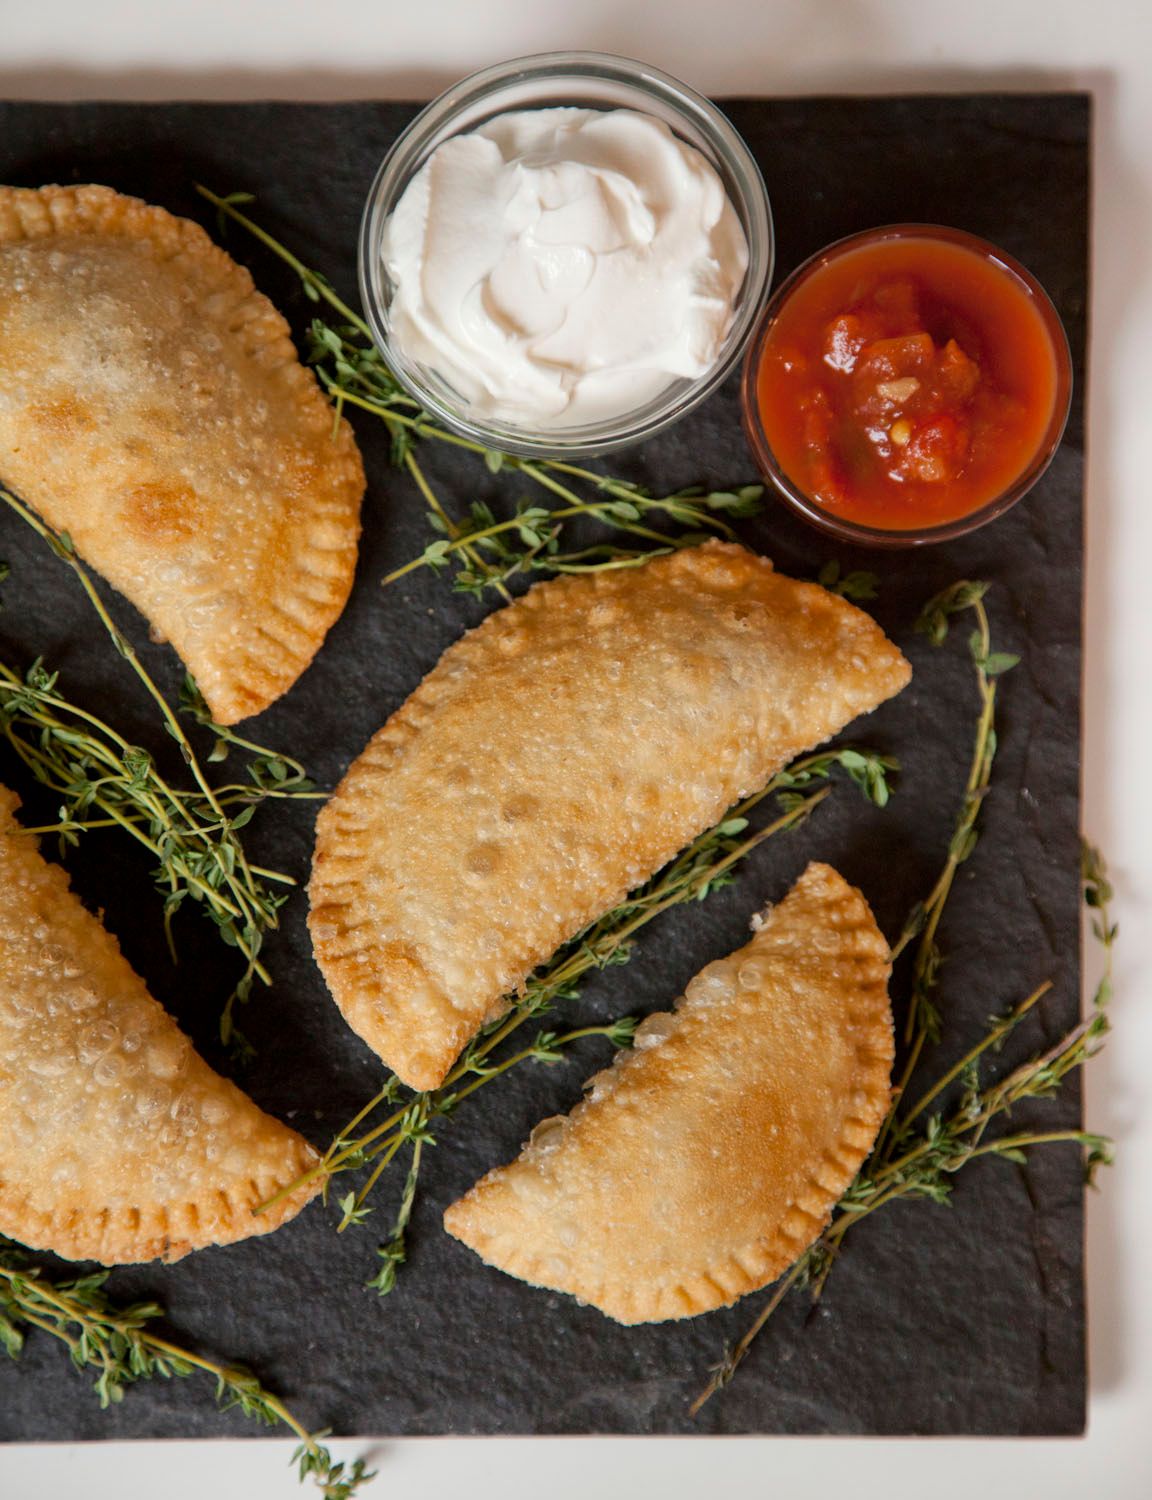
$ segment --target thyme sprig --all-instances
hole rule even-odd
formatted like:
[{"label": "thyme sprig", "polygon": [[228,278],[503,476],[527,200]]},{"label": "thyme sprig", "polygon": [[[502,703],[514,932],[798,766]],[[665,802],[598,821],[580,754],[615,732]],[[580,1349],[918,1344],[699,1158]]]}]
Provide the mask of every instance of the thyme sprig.
[{"label": "thyme sprig", "polygon": [[0,1237],[0,1344],[12,1359],[20,1357],[29,1328],[41,1331],[64,1344],[76,1369],[97,1371],[93,1387],[103,1408],[122,1401],[128,1387],[140,1380],[182,1378],[204,1373],[215,1381],[216,1401],[222,1410],[238,1408],[247,1416],[269,1426],[286,1425],[300,1441],[292,1459],[302,1479],[311,1476],[326,1500],[347,1500],[373,1477],[361,1459],[348,1466],[335,1462],[322,1441],[326,1433],[308,1431],[279,1397],[267,1390],[253,1373],[242,1366],[213,1361],[158,1335],[151,1326],[165,1314],[155,1301],[118,1305],[105,1290],[110,1272],[104,1271],[54,1283],[17,1247]]},{"label": "thyme sprig", "polygon": [[973,853],[979,840],[978,819],[989,788],[997,747],[995,712],[998,677],[1019,663],[1016,655],[992,650],[989,619],[983,601],[989,585],[981,581],[959,580],[936,595],[923,607],[915,628],[938,647],[947,640],[952,617],[971,609],[977,622],[968,642],[975,675],[979,708],[968,774],[943,866],[929,893],[912,907],[891,953],[893,962],[914,942],[910,1000],[904,1034],[906,1053],[893,1093],[893,1101],[872,1153],[880,1159],[896,1137],[898,1106],[927,1046],[940,1040],[942,1020],[935,998],[943,958],[936,935],[959,868]]},{"label": "thyme sprig", "polygon": [[[996,748],[995,715],[996,679],[1018,663],[1016,655],[992,650],[989,622],[983,601],[988,585],[963,579],[932,598],[917,623],[936,646],[946,639],[952,617],[970,609],[978,622],[968,641],[977,681],[979,709],[969,772],[944,866],[927,897],[913,908],[892,951],[893,959],[916,940],[905,1061],[887,1113],[867,1162],[836,1208],[828,1227],[781,1279],[751,1326],[713,1369],[711,1380],[689,1409],[693,1415],[729,1381],[776,1310],[794,1288],[804,1288],[818,1301],[849,1229],[862,1218],[898,1198],[924,1198],[946,1204],[956,1171],[987,1155],[1022,1163],[1033,1146],[1071,1141],[1083,1148],[1086,1177],[1111,1159],[1112,1145],[1105,1137],[1084,1130],[1022,1131],[985,1139],[987,1129],[1024,1101],[1051,1098],[1067,1076],[1097,1051],[1109,1026],[1104,1008],[1111,993],[1111,955],[1116,929],[1107,912],[1111,893],[1099,854],[1084,845],[1082,879],[1086,902],[1097,911],[1093,929],[1105,948],[1105,970],[1088,1016],[1052,1048],[1028,1060],[999,1082],[984,1083],[980,1064],[989,1051],[999,1051],[1011,1033],[1053,987],[1046,980],[1012,1010],[994,1022],[974,1045],[908,1106],[904,1098],[926,1045],[939,1039],[942,1021],[934,997],[941,957],[936,934],[959,867],[977,847],[977,820],[989,787]],[[960,1091],[952,1113],[928,1112],[945,1096]]]},{"label": "thyme sprig", "polygon": [[968,641],[975,672],[980,707],[969,770],[961,805],[942,870],[927,897],[914,907],[893,950],[893,959],[918,936],[911,997],[905,1030],[905,1042],[910,1045],[908,1073],[914,1068],[924,1042],[940,1040],[941,1018],[932,994],[937,986],[941,955],[935,936],[958,869],[972,854],[978,842],[977,820],[989,787],[996,750],[995,709],[998,677],[1019,663],[1018,656],[992,650],[989,621],[983,600],[989,586],[984,582],[961,580],[938,594],[924,607],[915,627],[937,647],[947,639],[951,617],[970,609],[978,622]]},{"label": "thyme sprig", "polygon": [[[386,585],[421,568],[454,569],[453,586],[474,596],[491,587],[507,599],[511,579],[536,572],[579,573],[632,567],[657,554],[697,543],[706,536],[735,537],[730,521],[754,514],[761,508],[763,486],[751,483],[716,492],[692,487],[659,497],[640,485],[560,460],[526,458],[499,452],[447,430],[401,386],[374,344],[366,321],[342,300],[324,277],[313,271],[241,209],[254,201],[251,194],[218,195],[198,184],[197,191],[216,207],[222,223],[229,218],[253,235],[296,273],[309,300],[329,307],[336,320],[315,317],[310,328],[310,359],[339,414],[351,406],[383,419],[391,436],[393,461],[408,471],[428,506],[428,520],[436,536],[419,556],[384,578]],[[473,502],[465,519],[452,517],[434,491],[414,449],[424,439],[472,453],[493,473],[503,472],[527,480],[534,494],[518,498],[512,516],[501,519],[483,502]],[[607,528],[610,538],[581,546],[567,546],[565,527],[577,519]],[[614,535],[635,539],[644,545],[620,545]]]},{"label": "thyme sprig", "polygon": [[57,822],[32,831],[58,834],[63,849],[91,830],[119,827],[147,849],[156,860],[154,879],[164,898],[164,926],[172,958],[177,959],[173,925],[176,914],[188,900],[200,906],[226,944],[240,951],[246,965],[220,1016],[219,1037],[242,1059],[251,1051],[234,1022],[235,1003],[248,1000],[255,979],[271,985],[271,977],[260,956],[265,934],[278,926],[279,911],[295,881],[290,875],[250,862],[240,835],[263,800],[320,797],[300,763],[215,724],[192,678],[185,676],[180,709],[207,727],[215,739],[208,763],[222,761],[234,747],[247,755],[247,780],[213,786],[178,717],[111,616],[66,533],[58,535],[21,501],[0,487],[0,499],[29,525],[74,574],[115,646],[160,709],[164,730],[176,743],[194,786],[178,787],[147,750],[130,742],[105,720],[66,697],[56,674],[38,660],[22,673],[0,660],[0,733],[36,779],[61,797]]},{"label": "thyme sprig", "polygon": [[[262,1207],[266,1209],[303,1184],[323,1179],[325,1191],[339,1173],[370,1169],[362,1184],[339,1200],[339,1230],[363,1222],[371,1211],[369,1200],[390,1165],[406,1147],[411,1153],[399,1214],[388,1241],[380,1249],[382,1264],[371,1284],[384,1293],[391,1291],[406,1252],[405,1236],[426,1146],[436,1144],[431,1125],[451,1115],[466,1097],[523,1062],[557,1062],[572,1045],[591,1037],[604,1037],[617,1046],[630,1045],[636,1019],[628,1017],[563,1033],[540,1031],[523,1047],[502,1053],[500,1049],[527,1022],[576,997],[581,983],[591,972],[626,963],[632,955],[637,934],[662,913],[685,902],[698,901],[731,882],[736,866],[769,837],[799,825],[830,792],[829,777],[838,766],[876,805],[885,806],[896,762],[871,750],[844,747],[803,756],[775,776],[762,791],[740,802],[718,825],[701,836],[650,881],[571,941],[529,979],[506,1015],[483,1029],[465,1050],[439,1089],[422,1093],[408,1090],[394,1074],[336,1136],[319,1163]],[[778,817],[750,832],[750,815],[759,804],[775,796],[782,807]]]},{"label": "thyme sprig", "polygon": [[926,1198],[941,1205],[949,1200],[954,1175],[972,1161],[989,1156],[1023,1165],[1032,1147],[1067,1142],[1081,1147],[1086,1181],[1091,1182],[1097,1169],[1113,1160],[1113,1143],[1104,1135],[1079,1129],[1023,1130],[985,1139],[988,1128],[1024,1101],[1049,1099],[1057,1094],[1063,1081],[1098,1051],[1109,1029],[1107,1006],[1112,994],[1112,951],[1117,929],[1108,912],[1111,891],[1100,855],[1085,842],[1081,859],[1085,900],[1097,913],[1092,927],[1104,950],[1104,969],[1087,1016],[1052,1047],[1020,1064],[999,1082],[981,1083],[980,1060],[987,1052],[996,1051],[1052,986],[1045,981],[1009,1013],[995,1021],[977,1044],[922,1095],[905,1115],[905,1126],[920,1118],[952,1085],[961,1084],[960,1100],[950,1113],[931,1113],[917,1132],[902,1131],[903,1148],[897,1157],[879,1165],[868,1164],[842,1199],[827,1229],[781,1280],[753,1324],[713,1370],[711,1380],[689,1409],[694,1416],[711,1396],[728,1384],[766,1323],[793,1288],[822,1288],[828,1268],[853,1225],[880,1207],[899,1199]]},{"label": "thyme sprig", "polygon": [[[520,499],[511,518],[500,520],[485,502],[472,502],[468,518],[456,526],[453,535],[432,541],[421,555],[388,574],[382,581],[387,585],[423,566],[444,572],[466,551],[483,553],[486,566],[478,571],[473,557],[470,566],[458,568],[452,583],[458,592],[477,593],[497,579],[505,584],[518,574],[545,571],[552,573],[582,573],[635,567],[654,557],[696,544],[710,534],[732,539],[736,533],[720,518],[722,514],[737,518],[758,512],[763,487],[749,484],[731,492],[707,492],[701,487],[687,488],[659,498],[626,481],[608,481],[587,470],[575,471],[585,481],[614,494],[616,498],[584,499],[569,485],[544,478],[546,471],[539,462],[500,454],[503,466],[534,478],[566,503],[551,508]],[[627,549],[607,542],[568,551],[560,550],[564,523],[577,518],[592,519],[644,539],[649,545]],[[676,533],[656,529],[647,522],[654,518],[671,519],[690,529]],[[435,509],[427,517],[434,531],[446,532],[445,522]],[[563,465],[564,472],[573,472],[575,466]]]},{"label": "thyme sprig", "polygon": [[1021,1102],[1052,1098],[1065,1078],[1097,1052],[1109,1025],[1099,996],[1089,1016],[1046,1051],[1025,1061],[999,1082],[981,1084],[979,1058],[998,1046],[1051,987],[1045,983],[1005,1016],[996,1021],[966,1057],[962,1070],[952,1070],[931,1087],[908,1115],[905,1125],[928,1108],[951,1083],[962,1083],[960,1102],[948,1113],[931,1113],[918,1132],[903,1131],[904,1148],[896,1158],[876,1168],[866,1167],[842,1199],[824,1233],[791,1267],[751,1326],[713,1369],[711,1380],[689,1408],[692,1415],[731,1380],[756,1339],[791,1290],[804,1287],[817,1294],[850,1228],[884,1205],[902,1199],[926,1198],[940,1205],[949,1202],[954,1174],[984,1156],[1024,1164],[1031,1148],[1066,1142],[1081,1147],[1086,1177],[1090,1182],[1097,1168],[1112,1161],[1113,1143],[1101,1134],[1078,1129],[1024,1129],[985,1140],[987,1129]]}]

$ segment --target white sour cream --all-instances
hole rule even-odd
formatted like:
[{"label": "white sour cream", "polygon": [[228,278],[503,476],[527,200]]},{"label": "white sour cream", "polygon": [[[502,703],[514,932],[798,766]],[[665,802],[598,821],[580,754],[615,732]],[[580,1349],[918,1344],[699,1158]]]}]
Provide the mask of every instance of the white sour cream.
[{"label": "white sour cream", "polygon": [[699,378],[716,362],[749,259],[743,230],[718,175],[701,153],[679,140],[664,123],[643,113],[558,107],[507,113],[440,145],[407,187],[384,228],[381,254],[395,290],[390,315],[392,337],[404,356],[436,371],[468,404],[472,416],[540,429],[565,428],[615,417],[645,404],[678,378]]}]

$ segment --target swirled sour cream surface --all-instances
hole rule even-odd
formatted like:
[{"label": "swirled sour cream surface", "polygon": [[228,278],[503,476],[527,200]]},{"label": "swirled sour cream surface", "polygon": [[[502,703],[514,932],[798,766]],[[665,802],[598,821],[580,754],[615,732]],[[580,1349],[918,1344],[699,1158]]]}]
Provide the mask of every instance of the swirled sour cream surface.
[{"label": "swirled sour cream surface", "polygon": [[749,260],[744,233],[717,173],[698,151],[679,140],[663,122],[639,112],[558,107],[506,113],[439,145],[407,187],[384,228],[381,254],[395,290],[390,311],[392,339],[405,356],[436,371],[467,402],[472,416],[538,428],[564,428],[615,417],[646,403],[679,377],[698,378],[714,364],[732,319],[734,303]]}]

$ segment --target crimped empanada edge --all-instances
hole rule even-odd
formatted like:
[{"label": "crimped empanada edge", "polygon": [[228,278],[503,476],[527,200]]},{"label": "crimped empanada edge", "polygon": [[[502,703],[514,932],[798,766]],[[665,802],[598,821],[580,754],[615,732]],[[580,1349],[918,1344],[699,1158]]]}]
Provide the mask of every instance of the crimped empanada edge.
[{"label": "crimped empanada edge", "polygon": [[[321,1182],[305,1184],[259,1215],[254,1210],[294,1182],[318,1161],[318,1154],[298,1132],[261,1109],[229,1080],[221,1080],[259,1111],[291,1153],[282,1174],[270,1169],[249,1178],[244,1197],[218,1188],[211,1197],[183,1204],[136,1206],[90,1210],[76,1206],[65,1212],[35,1208],[30,1189],[0,1178],[0,1233],[30,1248],[47,1250],[69,1260],[96,1260],[108,1265],[144,1262],[158,1258],[171,1262],[196,1249],[231,1243],[273,1231],[291,1219],[321,1190]],[[20,825],[15,816],[22,802],[19,795],[0,784],[0,840],[16,839],[36,853],[40,839]],[[61,866],[50,866],[63,893],[76,901],[68,874]],[[100,924],[110,950],[127,969],[117,937]]]},{"label": "crimped empanada edge", "polygon": [[26,240],[91,233],[134,239],[146,237],[165,248],[169,261],[188,256],[215,275],[219,291],[233,292],[232,315],[246,355],[268,372],[280,371],[289,398],[307,423],[323,419],[331,433],[330,452],[325,454],[327,483],[311,492],[308,515],[292,527],[295,586],[267,602],[257,641],[228,649],[224,671],[196,664],[197,651],[182,654],[217,722],[228,726],[262,711],[292,686],[310,664],[346,604],[354,579],[360,532],[359,510],[365,487],[364,466],[350,426],[343,417],[337,420],[312,371],[301,364],[287,322],[266,296],[257,290],[249,272],[218,246],[198,223],[98,184],[33,188],[0,187],[0,245]]},{"label": "crimped empanada edge", "polygon": [[[308,919],[315,957],[332,995],[350,1027],[412,1088],[438,1088],[479,1023],[477,1015],[490,1015],[503,997],[489,994],[474,1006],[461,1007],[419,955],[412,955],[422,971],[422,982],[441,993],[444,1017],[461,1040],[434,1047],[411,1042],[405,1028],[379,1018],[391,994],[403,994],[399,972],[372,944],[373,922],[354,897],[372,849],[373,783],[387,774],[392,759],[428,722],[438,700],[443,657],[452,652],[454,667],[467,666],[470,656],[486,652],[491,642],[521,629],[519,610],[549,610],[566,606],[570,593],[613,588],[614,575],[586,575],[582,577],[563,576],[534,585],[510,607],[498,609],[446,649],[441,658],[356,757],[318,817]],[[850,720],[874,709],[901,690],[911,678],[910,664],[871,616],[817,584],[788,579],[822,609],[853,621],[876,655],[877,697],[868,708],[847,714]],[[689,587],[692,576],[741,575],[746,579],[774,571],[772,561],[737,544],[714,540],[655,560],[650,565],[684,575]],[[550,956],[552,948],[542,948],[533,956],[522,977]],[[656,871],[617,891],[616,903]],[[817,747],[818,741],[795,747],[794,756]],[[783,761],[771,768],[766,779],[781,768]]]},{"label": "crimped empanada edge", "polygon": [[[889,1106],[894,1034],[887,984],[890,973],[889,949],[861,892],[847,883],[832,866],[812,862],[792,890],[818,880],[832,885],[835,892],[826,909],[852,910],[855,920],[851,926],[836,927],[840,935],[864,931],[871,939],[873,964],[857,978],[857,997],[879,999],[873,1015],[853,1018],[857,1033],[855,1087],[857,1108],[843,1119],[840,1137],[825,1149],[825,1172],[811,1175],[772,1236],[736,1248],[724,1262],[701,1269],[691,1277],[648,1289],[575,1279],[562,1286],[546,1275],[546,1258],[525,1254],[513,1232],[502,1237],[483,1227],[485,1184],[498,1181],[506,1168],[496,1167],[443,1213],[444,1228],[493,1267],[543,1289],[561,1291],[595,1307],[615,1321],[629,1325],[695,1316],[727,1305],[777,1279],[818,1237],[870,1151]],[[589,1105],[587,1098],[575,1106],[572,1115]],[[584,1086],[590,1090],[595,1074]]]},{"label": "crimped empanada edge", "polygon": [[[256,1209],[310,1169],[319,1158],[302,1137],[296,1137],[296,1160],[285,1178],[273,1173],[249,1179],[243,1197],[219,1189],[209,1198],[180,1204],[91,1209],[46,1212],[33,1206],[30,1192],[16,1193],[0,1180],[0,1233],[30,1248],[49,1251],[67,1260],[96,1261],[105,1265],[131,1264],[157,1260],[174,1262],[194,1250],[226,1245],[274,1231],[293,1218],[320,1190],[319,1182],[306,1184],[258,1215]],[[286,1126],[280,1126],[289,1135],[295,1134]]]}]

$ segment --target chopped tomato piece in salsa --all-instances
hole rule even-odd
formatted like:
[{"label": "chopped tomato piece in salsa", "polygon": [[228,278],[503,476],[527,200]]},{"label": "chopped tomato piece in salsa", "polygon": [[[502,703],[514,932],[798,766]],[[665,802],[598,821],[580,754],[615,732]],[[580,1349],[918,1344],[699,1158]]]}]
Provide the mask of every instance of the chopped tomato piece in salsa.
[{"label": "chopped tomato piece in salsa", "polygon": [[760,416],[769,445],[786,476],[824,509],[865,525],[888,530],[911,530],[944,523],[980,509],[1002,494],[1027,469],[1049,429],[1057,394],[1057,357],[1051,336],[1028,288],[991,257],[943,239],[902,235],[835,252],[787,295],[766,336],[755,383]]}]

